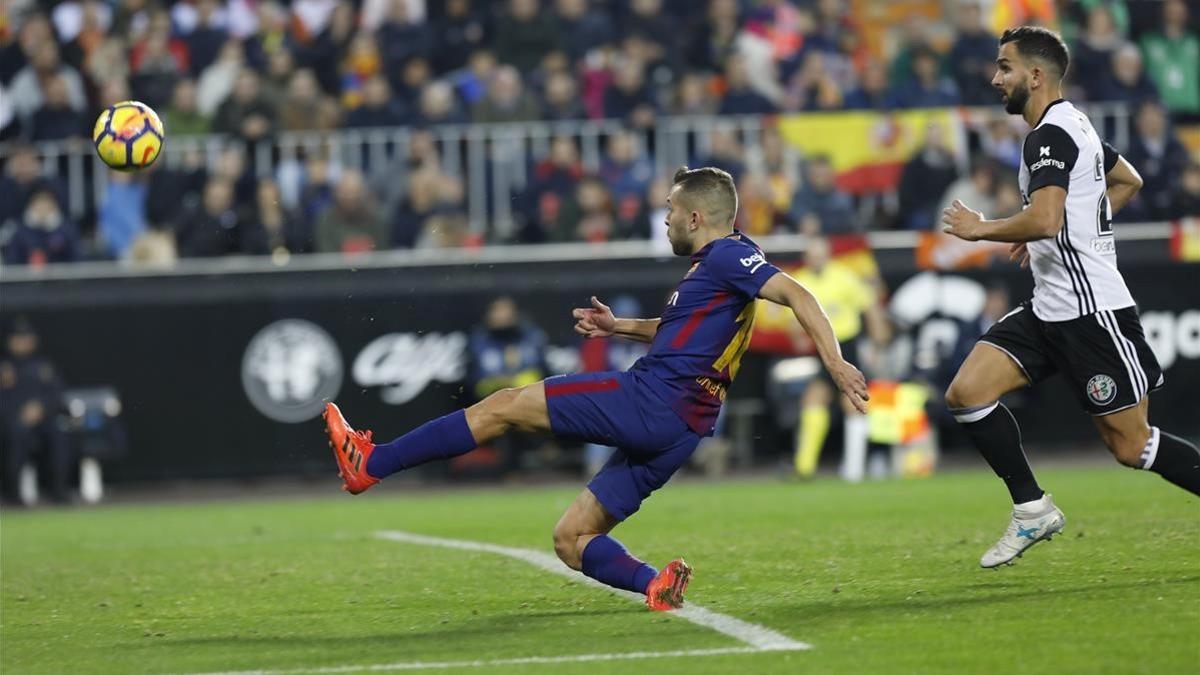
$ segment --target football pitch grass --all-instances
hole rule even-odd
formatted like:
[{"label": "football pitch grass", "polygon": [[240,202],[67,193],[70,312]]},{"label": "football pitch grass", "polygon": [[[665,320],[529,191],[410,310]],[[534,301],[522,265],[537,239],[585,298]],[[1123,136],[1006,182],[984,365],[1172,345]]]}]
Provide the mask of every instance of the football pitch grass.
[{"label": "football pitch grass", "polygon": [[[994,477],[979,471],[854,486],[828,481],[800,484],[761,479],[669,484],[613,534],[655,566],[683,554],[696,569],[688,601],[812,645],[806,651],[753,651],[731,636],[673,615],[651,613],[627,598],[560,577],[514,557],[379,538],[379,531],[399,531],[552,553],[549,531],[578,488],[503,488],[414,493],[388,482],[365,495],[182,504],[128,504],[76,510],[5,511],[0,528],[2,588],[0,670],[6,673],[194,672],[325,669],[329,672],[364,672],[367,666],[479,662],[462,673],[709,673],[860,672],[1186,673],[1200,661],[1200,501],[1157,478],[1114,467],[1043,471],[1042,478],[1068,516],[1064,536],[1037,546],[1014,566],[995,571],[979,569],[977,559],[1007,525],[1006,492]],[[561,657],[603,658],[632,652],[658,656],[625,660],[572,661]],[[702,650],[750,651],[704,655]]]}]

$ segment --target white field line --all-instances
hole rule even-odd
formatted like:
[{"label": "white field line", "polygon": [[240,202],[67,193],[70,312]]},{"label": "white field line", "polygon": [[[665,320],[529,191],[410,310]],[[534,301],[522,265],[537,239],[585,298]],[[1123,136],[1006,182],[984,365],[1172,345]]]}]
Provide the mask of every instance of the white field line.
[{"label": "white field line", "polygon": [[[486,660],[407,662],[286,669],[212,672],[192,675],[278,675],[323,674],[495,667],[501,666],[618,661],[646,659],[747,654],[775,651],[795,651],[811,649],[811,645],[795,640],[765,627],[747,622],[690,603],[670,614],[734,638],[747,646],[704,649],[524,657]],[[641,604],[645,601],[642,595],[609,587],[566,567],[554,556],[541,551],[462,540],[447,539],[397,531],[376,532],[377,538],[398,542],[504,555],[530,564],[545,571],[582,583],[603,589]]]},{"label": "white field line", "polygon": [[386,664],[353,665],[276,670],[256,670],[203,673],[194,675],[289,675],[376,672],[434,669],[476,668],[515,665],[531,665],[615,661],[643,659],[711,656],[758,653],[783,650],[767,650],[749,647],[720,648],[650,652],[641,652],[585,654],[566,656],[526,657],[488,660],[433,662],[405,662]]},{"label": "white field line", "polygon": [[[547,572],[602,589],[640,603],[644,602],[644,595],[612,588],[567,567],[555,556],[542,551],[503,546],[479,542],[441,538],[396,531],[376,532],[378,538],[399,542],[498,554],[528,563]],[[671,612],[671,616],[676,616],[724,634],[758,650],[785,651],[810,649],[812,645],[797,641],[768,628],[709,610],[689,602],[683,608]]]}]

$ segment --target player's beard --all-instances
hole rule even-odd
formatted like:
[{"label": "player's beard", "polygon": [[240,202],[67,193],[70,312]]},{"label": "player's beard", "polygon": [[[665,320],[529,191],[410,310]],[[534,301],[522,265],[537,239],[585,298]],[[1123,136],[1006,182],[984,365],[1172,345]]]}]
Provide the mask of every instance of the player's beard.
[{"label": "player's beard", "polygon": [[1026,83],[1022,83],[1014,88],[1011,94],[1009,94],[1005,103],[1005,109],[1007,113],[1016,115],[1023,113],[1030,96],[1030,92]]}]

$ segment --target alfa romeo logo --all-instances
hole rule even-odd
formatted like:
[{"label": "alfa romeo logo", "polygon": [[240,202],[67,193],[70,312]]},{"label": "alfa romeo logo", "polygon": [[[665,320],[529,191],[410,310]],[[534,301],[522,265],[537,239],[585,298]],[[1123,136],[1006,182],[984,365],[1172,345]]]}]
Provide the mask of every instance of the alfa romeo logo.
[{"label": "alfa romeo logo", "polygon": [[242,381],[249,400],[264,415],[279,422],[296,423],[314,418],[322,411],[324,399],[336,398],[342,384],[343,368],[341,356],[336,344],[327,332],[312,322],[288,318],[266,326],[251,340],[244,355],[242,366]]},{"label": "alfa romeo logo", "polygon": [[1115,397],[1117,389],[1116,382],[1109,376],[1100,374],[1092,377],[1088,382],[1086,386],[1086,391],[1089,398],[1095,403],[1099,405],[1103,405],[1112,401]]}]

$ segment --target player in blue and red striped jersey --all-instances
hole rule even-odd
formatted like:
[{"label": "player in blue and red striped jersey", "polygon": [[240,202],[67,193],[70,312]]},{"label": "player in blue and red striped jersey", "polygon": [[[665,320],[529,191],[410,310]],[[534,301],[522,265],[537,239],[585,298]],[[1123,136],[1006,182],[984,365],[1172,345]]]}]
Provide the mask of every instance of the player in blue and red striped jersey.
[{"label": "player in blue and red striped jersey", "polygon": [[593,297],[591,308],[574,309],[575,330],[588,337],[618,336],[651,343],[650,352],[627,371],[558,376],[527,386],[499,391],[470,407],[432,421],[389,443],[374,445],[369,431],[353,431],[334,404],[328,403],[325,414],[328,435],[347,491],[357,495],[392,473],[430,461],[458,456],[509,431],[550,432],[557,436],[614,446],[618,449],[557,522],[553,535],[555,552],[569,566],[607,585],[645,594],[651,610],[679,608],[692,570],[678,558],[659,571],[634,557],[609,533],[686,462],[703,436],[711,435],[718,413],[750,339],[756,297],[788,306],[813,340],[830,376],[855,407],[865,413],[866,387],[862,374],[843,358],[826,315],[811,293],[767,261],[761,249],[733,227],[738,197],[730,174],[711,167],[690,170],[685,167],[676,172],[669,195],[666,225],[674,253],[691,257],[692,266],[670,297],[660,319],[616,319],[609,308]]}]

